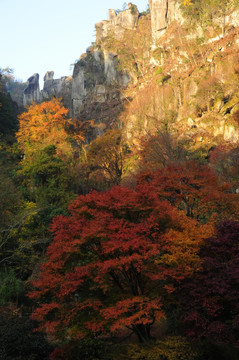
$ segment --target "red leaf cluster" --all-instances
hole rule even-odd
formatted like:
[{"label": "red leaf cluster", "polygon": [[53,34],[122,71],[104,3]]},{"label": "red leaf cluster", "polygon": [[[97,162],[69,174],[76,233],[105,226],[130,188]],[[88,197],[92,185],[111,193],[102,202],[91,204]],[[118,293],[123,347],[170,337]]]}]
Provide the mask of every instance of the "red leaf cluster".
[{"label": "red leaf cluster", "polygon": [[150,337],[150,327],[156,321],[160,321],[163,317],[161,294],[174,292],[173,283],[179,282],[200,266],[198,252],[202,241],[211,234],[211,226],[200,225],[194,220],[189,218],[183,213],[172,207],[168,201],[162,201],[152,185],[145,183],[140,185],[134,190],[117,186],[104,193],[94,192],[77,198],[69,207],[70,217],[59,216],[54,219],[51,229],[55,237],[48,249],[46,262],[38,279],[34,284],[37,289],[29,296],[43,303],[33,312],[33,318],[39,321],[42,327],[56,336],[70,339],[80,333],[83,337],[92,332],[97,335],[106,332],[114,332],[125,326],[136,334],[141,342]]}]

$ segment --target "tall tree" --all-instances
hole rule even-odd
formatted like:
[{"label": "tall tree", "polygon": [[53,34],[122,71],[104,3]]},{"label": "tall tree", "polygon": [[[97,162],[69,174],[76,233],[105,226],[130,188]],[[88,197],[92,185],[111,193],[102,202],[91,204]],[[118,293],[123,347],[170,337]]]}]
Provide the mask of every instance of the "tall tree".
[{"label": "tall tree", "polygon": [[124,328],[138,336],[139,341],[144,342],[151,338],[150,328],[156,322],[160,322],[164,315],[162,297],[165,293],[174,292],[174,285],[199,267],[200,261],[197,255],[202,241],[212,230],[210,226],[204,225],[199,226],[195,220],[187,218],[184,214],[171,207],[168,202],[159,201],[151,186],[141,186],[134,190],[120,187],[116,187],[104,193],[93,192],[74,201],[69,208],[70,217],[56,217],[51,228],[55,236],[48,250],[46,263],[42,267],[42,271],[39,278],[34,284],[36,289],[30,296],[41,303],[33,313],[33,318],[39,321],[42,328],[57,337],[68,341],[89,336],[115,333]]},{"label": "tall tree", "polygon": [[230,184],[220,183],[217,177],[207,165],[203,165],[195,161],[188,161],[180,164],[173,164],[153,172],[144,172],[139,175],[138,180],[139,184],[149,183],[154,187],[154,191],[158,194],[159,198],[163,200],[168,200],[172,205],[184,210],[187,216],[206,222],[211,218],[223,218],[227,217],[232,218],[238,218],[239,213],[238,202],[238,196],[229,192]]},{"label": "tall tree", "polygon": [[67,118],[66,118],[68,111],[61,103],[59,99],[53,99],[50,101],[31,105],[26,112],[22,113],[19,118],[20,127],[16,135],[18,143],[24,154],[28,156],[32,153],[49,145],[55,145],[57,149],[57,154],[61,156],[66,156],[71,154],[72,150],[68,139],[69,137],[66,130]]}]

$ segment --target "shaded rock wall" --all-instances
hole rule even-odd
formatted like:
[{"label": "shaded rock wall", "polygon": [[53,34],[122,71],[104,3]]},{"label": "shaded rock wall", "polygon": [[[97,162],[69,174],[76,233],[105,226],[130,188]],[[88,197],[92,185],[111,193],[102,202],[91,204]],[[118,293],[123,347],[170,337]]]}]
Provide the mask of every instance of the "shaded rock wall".
[{"label": "shaded rock wall", "polygon": [[23,95],[23,105],[25,106],[29,105],[33,102],[37,102],[38,103],[40,102],[42,98],[41,97],[39,85],[39,75],[40,74],[36,73],[35,74],[28,78],[27,83],[28,81],[27,88],[24,90]]},{"label": "shaded rock wall", "polygon": [[89,103],[104,103],[110,97],[110,93],[116,89],[127,86],[131,79],[125,72],[117,71],[117,55],[107,51],[103,51],[98,48],[89,48],[86,54],[83,54],[80,59],[74,67],[72,82],[72,116],[75,117],[80,114]]}]

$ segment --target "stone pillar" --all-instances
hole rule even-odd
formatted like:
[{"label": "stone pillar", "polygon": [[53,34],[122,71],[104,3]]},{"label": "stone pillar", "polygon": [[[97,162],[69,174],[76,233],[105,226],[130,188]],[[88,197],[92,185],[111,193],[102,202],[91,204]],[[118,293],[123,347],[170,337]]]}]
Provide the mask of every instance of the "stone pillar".
[{"label": "stone pillar", "polygon": [[109,21],[113,21],[117,15],[116,16],[116,11],[113,9],[109,9],[108,14],[109,12]]},{"label": "stone pillar", "polygon": [[44,83],[46,81],[53,80],[54,76],[54,71],[47,71],[44,77]]},{"label": "stone pillar", "polygon": [[41,100],[41,98],[39,86],[39,75],[40,74],[36,73],[28,79],[28,84],[26,89],[24,90],[23,95],[23,102],[24,106],[30,105],[33,102],[37,102],[38,104]]},{"label": "stone pillar", "polygon": [[175,20],[182,22],[183,20],[180,9],[179,3],[174,0],[149,0],[149,4],[151,13],[151,18],[152,36],[154,41],[158,39],[164,32],[163,30],[167,28],[169,24]]},{"label": "stone pillar", "polygon": [[153,39],[157,39],[159,36],[159,32],[165,29],[168,25],[167,20],[168,4],[168,0],[149,0],[150,9],[151,13],[151,19],[152,33]]}]

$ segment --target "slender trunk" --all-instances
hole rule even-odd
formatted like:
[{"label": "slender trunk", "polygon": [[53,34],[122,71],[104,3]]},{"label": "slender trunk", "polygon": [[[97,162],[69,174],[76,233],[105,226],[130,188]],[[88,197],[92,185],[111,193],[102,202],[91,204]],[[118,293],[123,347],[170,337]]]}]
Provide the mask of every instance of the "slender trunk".
[{"label": "slender trunk", "polygon": [[168,5],[168,0],[166,0],[166,8],[165,17],[165,21],[167,25],[168,28],[168,21],[169,23],[168,16],[168,7],[169,3]]}]

